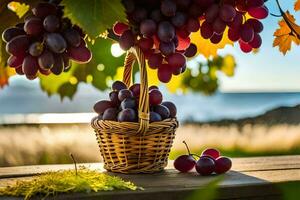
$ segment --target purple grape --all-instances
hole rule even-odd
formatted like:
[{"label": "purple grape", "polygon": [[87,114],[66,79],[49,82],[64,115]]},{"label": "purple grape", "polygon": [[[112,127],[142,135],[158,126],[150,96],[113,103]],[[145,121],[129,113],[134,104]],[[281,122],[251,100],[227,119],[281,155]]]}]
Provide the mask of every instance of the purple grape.
[{"label": "purple grape", "polygon": [[162,102],[161,106],[162,105],[168,108],[170,113],[170,117],[173,118],[175,118],[177,113],[177,109],[174,103],[173,103],[169,101],[164,101],[166,102]]},{"label": "purple grape", "polygon": [[46,31],[50,32],[54,32],[58,30],[60,26],[60,20],[57,16],[53,15],[50,15],[46,17],[43,22],[43,26]]},{"label": "purple grape", "polygon": [[115,81],[112,85],[112,90],[119,91],[123,89],[127,89],[127,86],[125,85],[126,84],[120,81]]},{"label": "purple grape", "polygon": [[134,85],[130,86],[129,90],[132,92],[134,97],[139,97],[140,95],[140,84],[132,84]]},{"label": "purple grape", "polygon": [[153,20],[149,19],[145,19],[147,20],[142,21],[140,25],[140,30],[141,34],[143,34],[145,36],[149,37],[153,35],[156,31],[157,25],[156,27],[156,23]]},{"label": "purple grape", "polygon": [[106,109],[113,107],[112,103],[110,102],[112,101],[103,100],[102,101],[98,101],[94,106],[94,108],[93,106],[95,112],[99,114],[103,114],[104,113]]},{"label": "purple grape", "polygon": [[196,170],[200,175],[207,176],[212,174],[215,170],[215,162],[212,158],[205,156],[201,156],[199,160],[197,161],[196,166]]},{"label": "purple grape", "polygon": [[190,58],[195,56],[197,52],[197,46],[195,44],[191,43],[190,45],[186,50],[184,54],[186,57]]},{"label": "purple grape", "polygon": [[156,69],[162,64],[163,58],[161,54],[162,53],[154,53],[150,55],[148,60],[148,64],[150,68],[155,69]]},{"label": "purple grape", "polygon": [[160,40],[164,42],[170,42],[175,36],[175,29],[173,25],[167,21],[162,21],[164,22],[160,22],[159,24],[157,33]]},{"label": "purple grape", "polygon": [[52,68],[50,69],[52,73],[56,75],[60,75],[64,70],[64,63],[63,59],[61,55],[55,55],[54,58],[54,63]]},{"label": "purple grape", "polygon": [[26,21],[24,26],[24,30],[28,35],[37,36],[41,35],[41,34],[43,31],[43,22],[38,18],[34,18],[30,19]]},{"label": "purple grape", "polygon": [[11,41],[11,40],[17,36],[21,35],[25,35],[25,33],[22,29],[14,27],[10,27],[12,28],[8,28],[3,31],[2,36],[2,40],[6,42],[6,43]]},{"label": "purple grape", "polygon": [[7,62],[8,66],[12,67],[13,68],[19,68],[21,65],[22,67],[22,65],[24,58],[25,57],[17,57],[12,55],[8,58]]},{"label": "purple grape", "polygon": [[33,56],[37,56],[41,55],[44,49],[44,45],[42,43],[38,42],[35,42],[31,44],[29,48],[29,54]]},{"label": "purple grape", "polygon": [[40,55],[38,59],[38,63],[41,69],[48,70],[52,68],[54,64],[55,61],[54,58],[53,54],[50,51],[46,50],[41,54],[43,55]]},{"label": "purple grape", "polygon": [[105,120],[113,121],[117,121],[118,110],[115,108],[109,108],[104,111],[102,119]]},{"label": "purple grape", "polygon": [[184,140],[183,142],[185,145],[188,152],[188,155],[182,155],[176,158],[174,162],[174,167],[179,171],[184,173],[188,172],[194,168],[196,164],[196,160],[194,158],[191,154],[188,146],[186,142]]},{"label": "purple grape", "polygon": [[216,159],[215,164],[216,165],[215,170],[216,173],[219,174],[225,173],[231,169],[232,165],[232,163],[230,159],[226,157],[220,157]]},{"label": "purple grape", "polygon": [[158,23],[159,22],[163,20],[164,18],[164,17],[161,12],[160,9],[157,9],[152,11],[150,16],[152,20],[153,20]]},{"label": "purple grape", "polygon": [[169,43],[165,42],[161,42],[159,48],[162,54],[166,56],[170,55],[174,53],[175,53],[175,44],[172,42],[167,42]]},{"label": "purple grape", "polygon": [[50,3],[42,2],[44,3],[39,3],[37,6],[32,9],[33,14],[38,17],[40,18],[44,18],[49,15],[53,15],[57,13],[56,12],[57,10],[55,5]]},{"label": "purple grape", "polygon": [[194,168],[196,163],[195,158],[194,160],[193,156],[189,155],[183,155],[179,156],[174,162],[174,166],[175,168],[176,169],[181,172],[184,173],[188,172]]},{"label": "purple grape", "polygon": [[216,159],[220,156],[220,152],[216,149],[210,148],[209,149],[205,149],[202,153],[201,155],[204,156],[208,156],[214,159]]},{"label": "purple grape", "polygon": [[121,36],[119,40],[120,47],[124,50],[129,50],[133,45],[134,47],[135,39],[135,38],[131,30],[126,30]]},{"label": "purple grape", "polygon": [[126,109],[125,109],[120,112],[119,111],[118,117],[118,121],[121,122],[137,122],[138,120],[136,113],[133,109],[128,108]]},{"label": "purple grape", "polygon": [[132,0],[122,0],[122,4],[123,4],[126,10],[126,12],[130,13],[134,11],[135,7],[134,1]]},{"label": "purple grape", "polygon": [[148,14],[147,10],[145,8],[141,7],[137,7],[133,12],[131,16],[134,22],[135,21],[137,23],[139,23],[146,19]]},{"label": "purple grape", "polygon": [[25,57],[22,65],[22,69],[25,75],[29,77],[29,79],[30,79],[36,76],[36,75],[38,71],[38,63],[36,58],[30,55],[29,55]]},{"label": "purple grape", "polygon": [[218,4],[214,4],[212,5],[206,10],[205,14],[205,18],[208,23],[213,23],[214,21],[217,17],[219,13],[219,8]]},{"label": "purple grape", "polygon": [[52,52],[57,53],[62,53],[66,50],[67,46],[67,44],[65,40],[60,34],[56,33],[48,33],[45,40],[47,45]]},{"label": "purple grape", "polygon": [[129,108],[134,109],[136,108],[136,100],[133,98],[127,98],[122,101],[120,106],[122,110]]},{"label": "purple grape", "polygon": [[128,89],[123,89],[119,91],[118,97],[120,102],[122,102],[124,99],[129,98],[133,98],[133,93]]},{"label": "purple grape", "polygon": [[75,30],[71,28],[66,30],[63,33],[63,35],[68,44],[74,47],[78,47],[81,43],[81,37],[79,33]]},{"label": "purple grape", "polygon": [[109,96],[110,100],[113,106],[118,107],[120,104],[120,102],[118,98],[118,91],[115,90],[111,92],[110,91]]},{"label": "purple grape", "polygon": [[80,47],[69,47],[67,51],[70,58],[78,63],[84,64],[89,62],[92,58],[92,52],[86,47],[82,45],[78,46]]},{"label": "purple grape", "polygon": [[176,8],[176,3],[171,0],[163,0],[161,3],[161,10],[162,14],[168,17],[174,16],[176,12],[177,6]]},{"label": "purple grape", "polygon": [[149,103],[152,107],[152,105],[157,105],[161,104],[163,97],[162,93],[157,89],[153,89],[149,91]]},{"label": "purple grape", "polygon": [[29,46],[29,38],[27,36],[23,35],[19,35],[19,36],[14,37],[11,41],[6,44],[6,51],[11,54],[18,57],[24,57]]},{"label": "purple grape", "polygon": [[155,122],[157,122],[162,121],[162,117],[157,113],[152,111],[150,113],[150,123]]},{"label": "purple grape", "polygon": [[149,91],[153,90],[154,89],[159,90],[159,88],[155,85],[153,85],[149,87]]},{"label": "purple grape", "polygon": [[200,23],[198,19],[196,18],[197,19],[193,18],[189,18],[187,22],[187,30],[190,32],[197,32],[200,28]]},{"label": "purple grape", "polygon": [[161,116],[163,120],[168,118],[170,117],[170,113],[169,109],[165,106],[161,105],[156,105],[153,107],[153,111],[157,113]]},{"label": "purple grape", "polygon": [[187,17],[185,13],[181,12],[176,12],[175,16],[171,18],[172,23],[175,27],[179,27],[183,26],[186,22],[187,21]]}]

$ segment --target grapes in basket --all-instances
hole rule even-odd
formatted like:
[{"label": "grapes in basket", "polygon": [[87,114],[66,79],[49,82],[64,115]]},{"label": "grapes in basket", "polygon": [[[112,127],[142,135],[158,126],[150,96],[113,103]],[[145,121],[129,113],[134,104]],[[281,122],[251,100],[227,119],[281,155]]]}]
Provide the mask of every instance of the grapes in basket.
[{"label": "grapes in basket", "polygon": [[198,37],[209,40],[212,44],[216,44],[220,43],[226,34],[231,41],[238,42],[242,51],[248,53],[261,46],[262,40],[259,34],[263,29],[263,25],[259,20],[266,18],[269,12],[264,0],[201,0],[121,0],[126,10],[128,23],[117,22],[113,27],[113,31],[115,35],[119,36],[119,43],[122,49],[127,50],[134,46],[138,46],[143,52],[150,68],[157,69],[157,74],[160,81],[166,83],[170,81],[173,75],[179,75],[186,71],[186,57],[191,57],[195,56],[198,50],[196,45],[191,42],[191,33],[197,32]]},{"label": "grapes in basket", "polygon": [[71,21],[67,18],[63,18],[63,7],[52,3],[43,2],[38,4],[33,8],[31,13],[24,18],[24,23],[20,23],[13,27],[8,28],[3,32],[2,37],[3,41],[6,42],[6,50],[10,55],[6,63],[11,67],[14,68],[17,74],[24,75],[31,80],[36,78],[39,73],[46,75],[53,74],[58,75],[70,69],[70,59],[71,59],[79,63],[86,63],[91,60],[92,54],[90,50],[86,46],[84,39],[85,35],[79,27],[71,24]]},{"label": "grapes in basket", "polygon": [[[138,110],[140,90],[140,84],[135,84],[128,88],[122,81],[117,81],[112,84],[112,90],[109,94],[109,100],[102,100],[98,102],[94,105],[94,110],[98,115],[98,120],[105,120],[123,122],[138,122]],[[150,86],[149,89],[150,123],[155,122],[161,121],[170,118],[175,118],[177,111],[175,104],[169,101],[163,101],[163,95],[156,86]]]}]

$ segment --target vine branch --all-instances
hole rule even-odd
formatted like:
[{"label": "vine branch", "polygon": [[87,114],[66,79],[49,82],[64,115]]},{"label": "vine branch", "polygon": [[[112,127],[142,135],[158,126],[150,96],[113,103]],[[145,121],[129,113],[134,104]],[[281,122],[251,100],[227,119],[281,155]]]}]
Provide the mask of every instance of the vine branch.
[{"label": "vine branch", "polygon": [[[279,2],[279,0],[276,0],[276,3],[283,18],[286,23],[291,30],[291,33],[289,34],[296,36],[299,40],[300,38],[300,34],[298,34],[296,30],[295,30],[291,24],[291,23],[287,17],[281,6]],[[272,13],[271,15],[273,16]]]}]

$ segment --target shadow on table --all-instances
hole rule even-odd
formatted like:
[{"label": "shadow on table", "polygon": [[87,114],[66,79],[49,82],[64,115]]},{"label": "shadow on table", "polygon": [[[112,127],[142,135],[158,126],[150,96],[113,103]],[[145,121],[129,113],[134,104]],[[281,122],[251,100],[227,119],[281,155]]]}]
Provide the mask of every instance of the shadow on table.
[{"label": "shadow on table", "polygon": [[143,174],[129,175],[108,173],[112,175],[117,175],[125,179],[131,181],[137,185],[146,188],[145,190],[128,196],[120,199],[131,199],[129,200],[140,199],[147,200],[154,199],[187,200],[205,200],[222,199],[247,200],[299,200],[300,192],[300,187],[299,183],[274,184],[264,180],[235,171],[231,171],[223,175],[215,175],[206,177],[198,175],[196,172],[186,173],[179,173],[175,170],[171,170],[155,174]]}]

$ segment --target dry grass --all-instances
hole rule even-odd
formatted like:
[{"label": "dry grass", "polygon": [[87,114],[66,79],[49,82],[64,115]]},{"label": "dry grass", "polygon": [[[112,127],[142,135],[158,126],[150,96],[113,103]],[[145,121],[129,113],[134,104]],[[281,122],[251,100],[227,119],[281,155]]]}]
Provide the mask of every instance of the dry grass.
[{"label": "dry grass", "polygon": [[[0,166],[8,166],[34,164],[59,163],[68,163],[72,162],[69,157],[70,151],[74,154],[79,162],[95,162],[100,161],[100,156],[93,131],[88,125],[78,125],[48,126],[28,126],[0,127]],[[300,152],[300,125],[277,125],[269,127],[261,125],[246,125],[241,128],[234,126],[221,127],[206,125],[201,126],[191,125],[180,126],[178,130],[171,158],[175,157],[177,153],[185,151],[182,141],[185,140],[190,146],[192,150],[198,152],[207,147],[216,147],[223,150],[230,155],[235,155],[239,156],[248,155],[281,154],[295,153]]]}]

